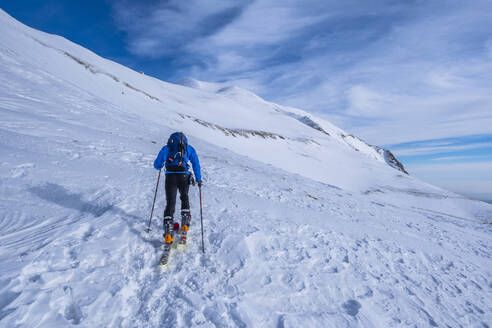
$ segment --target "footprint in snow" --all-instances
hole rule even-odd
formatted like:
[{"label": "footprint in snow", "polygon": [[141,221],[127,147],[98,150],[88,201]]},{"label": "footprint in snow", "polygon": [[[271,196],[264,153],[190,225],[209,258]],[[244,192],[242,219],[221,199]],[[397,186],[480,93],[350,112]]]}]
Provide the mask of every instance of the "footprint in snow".
[{"label": "footprint in snow", "polygon": [[346,314],[347,314],[354,317],[358,314],[359,311],[362,306],[360,303],[355,300],[352,299],[342,304],[342,306]]},{"label": "footprint in snow", "polygon": [[85,241],[89,241],[89,240],[93,235],[94,231],[95,233],[95,228],[92,226],[90,226],[88,230],[83,234],[83,240]]},{"label": "footprint in snow", "polygon": [[71,324],[76,325],[80,324],[83,318],[83,314],[79,305],[75,303],[71,303],[65,310],[64,313],[65,319],[71,323]]}]

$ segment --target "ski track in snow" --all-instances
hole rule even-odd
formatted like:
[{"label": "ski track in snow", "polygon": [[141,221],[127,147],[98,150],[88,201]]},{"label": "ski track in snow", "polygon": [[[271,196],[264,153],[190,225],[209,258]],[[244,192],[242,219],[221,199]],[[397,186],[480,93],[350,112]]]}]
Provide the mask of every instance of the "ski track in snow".
[{"label": "ski track in snow", "polygon": [[[157,175],[151,164],[167,136],[177,128],[190,128],[168,109],[194,106],[180,103],[185,91],[175,97],[172,89],[162,91],[159,98],[167,116],[152,112],[153,100],[114,85],[114,81],[105,74],[94,75],[78,64],[64,64],[76,76],[90,76],[85,79],[71,81],[61,73],[50,73],[42,56],[22,55],[1,43],[0,49],[0,186],[0,327],[7,327],[272,327],[488,327],[492,321],[491,239],[491,205],[461,198],[390,171],[380,184],[365,192],[354,192],[288,172],[231,152],[231,144],[219,148],[215,137],[226,143],[233,138],[205,130],[197,130],[203,137],[189,137],[200,157],[205,183],[203,189],[205,240],[206,253],[202,255],[198,196],[197,187],[190,190],[193,220],[187,249],[174,251],[167,269],[161,270],[156,264],[162,250],[162,215],[165,201],[162,180],[150,234],[145,233]],[[364,158],[359,169],[378,174],[384,170]],[[259,151],[271,150],[271,144],[258,138]],[[107,92],[107,99],[96,92],[97,86]],[[299,153],[313,153],[307,144]],[[359,164],[339,162],[338,166]],[[84,59],[85,53],[74,53]]]}]

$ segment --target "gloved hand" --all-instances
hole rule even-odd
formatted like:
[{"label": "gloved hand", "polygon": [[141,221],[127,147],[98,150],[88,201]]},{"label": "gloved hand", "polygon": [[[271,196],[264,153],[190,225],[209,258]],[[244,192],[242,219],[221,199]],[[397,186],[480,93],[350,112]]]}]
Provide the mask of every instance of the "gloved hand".
[{"label": "gloved hand", "polygon": [[200,189],[202,185],[202,181],[198,181],[197,183],[199,188],[200,186]]}]

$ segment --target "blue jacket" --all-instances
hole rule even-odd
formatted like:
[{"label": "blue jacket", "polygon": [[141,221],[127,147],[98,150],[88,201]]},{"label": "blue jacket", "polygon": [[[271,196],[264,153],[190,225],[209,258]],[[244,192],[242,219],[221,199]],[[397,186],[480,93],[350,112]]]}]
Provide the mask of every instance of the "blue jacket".
[{"label": "blue jacket", "polygon": [[[187,150],[185,154],[185,158],[186,171],[176,172],[166,172],[165,174],[179,173],[183,173],[190,174],[189,169],[188,160],[191,162],[193,169],[197,182],[201,182],[201,176],[199,160],[195,150],[191,145],[187,145]],[[168,152],[168,148],[166,144],[160,151],[157,157],[154,162],[154,168],[158,170],[162,169],[167,158]]]}]

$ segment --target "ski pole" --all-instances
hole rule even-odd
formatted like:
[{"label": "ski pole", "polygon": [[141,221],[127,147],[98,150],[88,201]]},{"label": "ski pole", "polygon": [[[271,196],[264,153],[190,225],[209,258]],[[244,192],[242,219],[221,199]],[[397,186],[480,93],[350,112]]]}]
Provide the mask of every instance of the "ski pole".
[{"label": "ski pole", "polygon": [[151,232],[150,231],[151,222],[153,214],[155,203],[156,198],[161,174],[161,170],[159,170],[159,172],[156,186],[155,191],[155,193],[152,208],[151,213],[147,230],[147,233]]},{"label": "ski pole", "polygon": [[203,253],[205,253],[204,242],[204,235],[203,222],[202,205],[202,197],[201,188],[201,184],[199,184],[200,203],[200,210],[201,224],[202,242],[202,249]]}]

